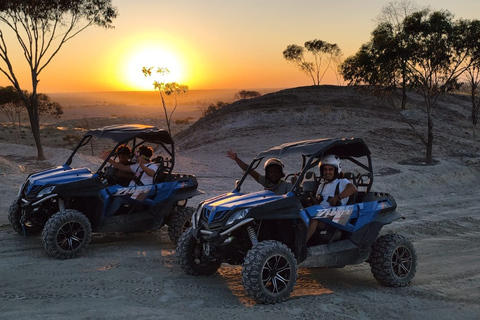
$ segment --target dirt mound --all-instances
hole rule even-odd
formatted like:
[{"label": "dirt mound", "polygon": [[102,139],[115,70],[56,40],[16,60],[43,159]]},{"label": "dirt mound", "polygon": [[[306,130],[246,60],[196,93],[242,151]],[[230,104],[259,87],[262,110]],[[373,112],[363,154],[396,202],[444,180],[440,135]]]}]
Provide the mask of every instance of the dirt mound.
[{"label": "dirt mound", "polygon": [[[422,96],[411,93],[408,96],[407,110],[402,111],[388,99],[373,96],[368,90],[358,90],[352,87],[324,86],[311,86],[288,89],[264,95],[258,98],[237,101],[200,119],[184,131],[175,136],[177,146],[184,150],[200,148],[208,144],[224,144],[226,139],[233,147],[245,139],[251,140],[251,144],[258,145],[258,150],[280,143],[305,139],[332,137],[361,137],[365,139],[374,153],[380,156],[391,154],[395,161],[405,161],[409,159],[425,157],[426,148],[416,134],[426,135],[426,114],[424,110]],[[434,126],[434,157],[453,156],[471,153],[472,143],[471,121],[469,117],[469,106],[466,100],[449,96],[438,102],[433,114]],[[277,141],[276,136],[283,136],[286,131],[291,138],[286,141]],[[262,139],[255,139],[259,136],[269,136],[268,145],[262,145]],[[417,133],[412,130],[412,124]]]}]

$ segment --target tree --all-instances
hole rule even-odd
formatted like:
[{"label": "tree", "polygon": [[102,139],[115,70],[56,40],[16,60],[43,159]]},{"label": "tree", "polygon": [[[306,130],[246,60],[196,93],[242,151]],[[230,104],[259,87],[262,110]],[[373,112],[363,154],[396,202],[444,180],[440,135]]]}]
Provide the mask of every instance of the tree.
[{"label": "tree", "polygon": [[[111,4],[111,0],[11,0],[7,1],[1,0],[0,5],[0,57],[4,64],[0,66],[0,71],[5,75],[19,93],[28,113],[31,129],[37,149],[37,160],[45,160],[40,137],[38,82],[40,74],[58,53],[65,43],[87,28],[94,25],[106,28],[112,28],[112,21],[117,15],[116,9]],[[23,55],[30,69],[32,89],[30,96],[25,95],[23,88],[15,72],[20,66],[15,65],[9,50],[14,44],[8,42],[9,38],[7,32],[11,32],[23,51]]]},{"label": "tree", "polygon": [[[378,23],[377,27],[372,34],[373,40],[376,44],[375,47],[378,46],[388,53],[382,57],[389,59],[388,54],[395,59],[388,64],[394,67],[393,73],[391,78],[390,88],[394,90],[397,88],[397,84],[401,84],[402,94],[401,109],[405,111],[407,97],[406,93],[408,85],[408,80],[406,63],[410,54],[405,48],[405,44],[400,36],[402,28],[402,22],[407,16],[415,12],[428,11],[428,8],[420,8],[415,1],[408,0],[392,1],[382,8],[381,12],[374,21]],[[392,53],[392,50],[397,51]],[[386,42],[382,40],[387,40]]]},{"label": "tree", "polygon": [[[167,125],[168,131],[170,135],[172,134],[171,129],[171,123],[173,114],[177,107],[177,97],[183,94],[186,94],[188,90],[188,86],[186,85],[179,84],[175,82],[159,82],[155,80],[153,83],[154,89],[159,91],[161,99]],[[174,107],[169,115],[167,109],[164,95],[170,96],[173,95],[174,97]],[[153,75],[152,74],[153,67],[148,68],[143,66],[142,71],[145,77]],[[164,76],[169,74],[169,69],[160,67],[156,71],[160,76]]]},{"label": "tree", "polygon": [[459,22],[460,30],[465,31],[457,36],[461,37],[457,42],[466,44],[468,46],[469,54],[464,63],[466,66],[465,79],[470,88],[471,104],[472,102],[471,113],[472,122],[473,144],[473,154],[476,154],[476,135],[480,105],[480,42],[477,40],[480,39],[480,20],[462,20]]},{"label": "tree", "polygon": [[[20,134],[22,125],[21,117],[21,113],[26,109],[21,97],[13,86],[6,87],[0,87],[0,109],[7,117],[12,125],[15,143],[21,143]],[[48,95],[39,93],[38,95],[39,107],[39,115],[48,114],[47,118],[51,116],[58,119],[63,113],[63,108],[58,102],[52,102]],[[26,91],[22,94],[30,98],[32,94]]]},{"label": "tree", "polygon": [[381,88],[382,91],[391,91],[395,90],[397,83],[397,75],[400,68],[398,47],[397,40],[393,35],[391,26],[388,24],[380,24],[372,33],[372,40],[361,46],[360,50],[353,56],[346,59],[340,68],[342,74],[345,80],[354,85],[366,85]]},{"label": "tree", "polygon": [[401,35],[408,51],[411,53],[406,65],[412,84],[423,96],[426,108],[427,118],[427,139],[421,138],[426,147],[426,164],[433,164],[433,156],[432,151],[434,138],[432,113],[438,99],[456,80],[469,66],[465,62],[470,53],[462,35],[465,31],[463,25],[454,22],[452,14],[447,11],[438,11],[430,13],[426,11],[420,11],[412,14],[404,19]]},{"label": "tree", "polygon": [[[312,40],[304,43],[305,48],[294,44],[288,46],[283,52],[283,56],[287,61],[293,63],[302,71],[311,77],[314,85],[320,85],[321,82],[326,72],[331,69],[336,73],[336,69],[332,68],[332,64],[337,65],[343,54],[337,44],[333,44],[320,40]],[[307,60],[305,57],[305,52],[309,52],[313,57],[313,62]]]},{"label": "tree", "polygon": [[351,82],[364,82],[377,85],[395,86],[399,71],[402,75],[402,81],[418,91],[423,96],[426,108],[427,124],[427,137],[417,134],[426,147],[426,164],[433,164],[433,122],[432,115],[433,109],[439,97],[457,84],[458,77],[472,65],[473,47],[478,46],[478,33],[468,37],[468,30],[465,24],[453,21],[453,16],[447,11],[438,11],[430,13],[427,9],[406,16],[397,31],[389,22],[380,24],[372,33],[372,40],[367,44],[353,57],[348,58],[342,66],[342,72],[345,78]]},{"label": "tree", "polygon": [[261,95],[259,92],[255,91],[242,90],[235,94],[234,98],[237,99],[247,99],[260,97]]},{"label": "tree", "polygon": [[401,26],[404,19],[409,15],[415,12],[423,11],[424,10],[428,10],[428,8],[420,8],[415,1],[407,0],[401,0],[399,1],[395,0],[382,7],[380,14],[373,20],[379,24],[388,23],[395,27]]}]

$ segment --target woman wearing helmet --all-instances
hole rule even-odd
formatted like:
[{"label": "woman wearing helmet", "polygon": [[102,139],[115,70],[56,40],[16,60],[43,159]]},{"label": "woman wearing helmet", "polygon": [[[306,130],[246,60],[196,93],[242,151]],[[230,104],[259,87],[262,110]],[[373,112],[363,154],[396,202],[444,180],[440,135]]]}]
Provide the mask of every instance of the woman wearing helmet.
[{"label": "woman wearing helmet", "polygon": [[[259,174],[257,171],[253,170],[248,173],[267,190],[274,191],[277,195],[286,194],[292,189],[293,185],[281,179],[285,176],[283,163],[277,158],[271,158],[266,161],[264,165],[265,175]],[[248,167],[248,165],[240,159],[234,151],[230,150],[227,152],[227,156],[235,161],[240,168],[245,171]]]},{"label": "woman wearing helmet", "polygon": [[[328,208],[334,206],[346,205],[350,196],[357,192],[357,187],[347,179],[343,178],[342,169],[342,165],[339,157],[335,155],[327,155],[323,157],[319,163],[320,173],[323,180],[320,184],[317,190],[316,197],[319,205],[323,208]],[[307,241],[313,234],[318,227],[323,227],[318,223],[323,224],[318,220],[311,220],[307,236]]]}]

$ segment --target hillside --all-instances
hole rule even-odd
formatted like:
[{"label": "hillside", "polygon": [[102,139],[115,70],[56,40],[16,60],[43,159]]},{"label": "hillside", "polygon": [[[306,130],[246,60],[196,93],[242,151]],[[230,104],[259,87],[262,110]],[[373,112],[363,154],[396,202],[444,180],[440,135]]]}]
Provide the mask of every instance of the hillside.
[{"label": "hillside", "polygon": [[[425,147],[405,119],[414,125],[417,131],[426,135],[426,117],[421,96],[410,93],[407,110],[401,111],[393,106],[390,101],[372,96],[369,92],[351,87],[323,86],[314,87],[310,86],[288,89],[264,95],[258,98],[238,101],[200,119],[186,130],[176,136],[177,145],[183,149],[200,148],[204,145],[227,141],[234,148],[238,140],[249,139],[257,151],[279,143],[296,140],[329,137],[363,137],[368,143],[375,155],[381,157],[386,153],[392,153],[396,161],[425,157]],[[472,133],[470,116],[470,105],[468,99],[450,97],[439,102],[434,111],[434,157],[460,157],[472,152]],[[257,139],[258,136],[268,136],[268,139]]]}]

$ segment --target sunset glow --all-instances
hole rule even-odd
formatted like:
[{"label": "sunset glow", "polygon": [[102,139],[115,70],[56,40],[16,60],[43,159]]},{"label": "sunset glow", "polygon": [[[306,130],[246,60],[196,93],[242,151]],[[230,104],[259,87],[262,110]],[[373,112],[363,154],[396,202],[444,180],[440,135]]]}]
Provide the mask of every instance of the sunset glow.
[{"label": "sunset glow", "polygon": [[[160,47],[148,46],[143,47],[133,48],[131,52],[126,52],[124,58],[125,62],[122,66],[122,73],[123,83],[131,90],[151,90],[153,87],[152,83],[155,81],[164,82],[176,82],[181,83],[184,79],[184,71],[183,66],[179,59],[179,56]],[[153,67],[151,77],[145,77],[142,72],[142,67]],[[155,71],[160,67],[169,69],[169,74],[162,76],[158,75]]]},{"label": "sunset glow", "polygon": [[[370,34],[376,25],[374,21],[387,1],[355,2],[306,1],[300,0],[294,5],[289,2],[263,2],[245,0],[241,6],[233,2],[209,3],[187,0],[180,2],[164,2],[112,0],[113,5],[117,7],[119,15],[113,22],[114,29],[89,28],[66,43],[41,74],[38,91],[47,93],[54,92],[118,91],[153,90],[153,81],[174,81],[189,86],[190,90],[220,89],[283,88],[312,85],[311,79],[282,57],[282,52],[291,44],[304,45],[305,41],[318,39],[337,44],[342,51],[344,59],[355,54],[362,45],[370,40]],[[453,2],[445,0],[417,0],[417,5],[435,10],[448,10],[454,14],[456,19],[478,19],[477,14],[480,10],[480,1],[460,0]],[[26,90],[31,90],[29,72],[15,37],[6,33],[10,52],[16,75]],[[171,72],[167,78],[144,77],[141,67],[166,68]],[[340,85],[333,70],[328,70],[321,84]],[[0,74],[0,86],[11,85],[7,78]],[[4,31],[5,26],[0,23],[0,30]]]}]

